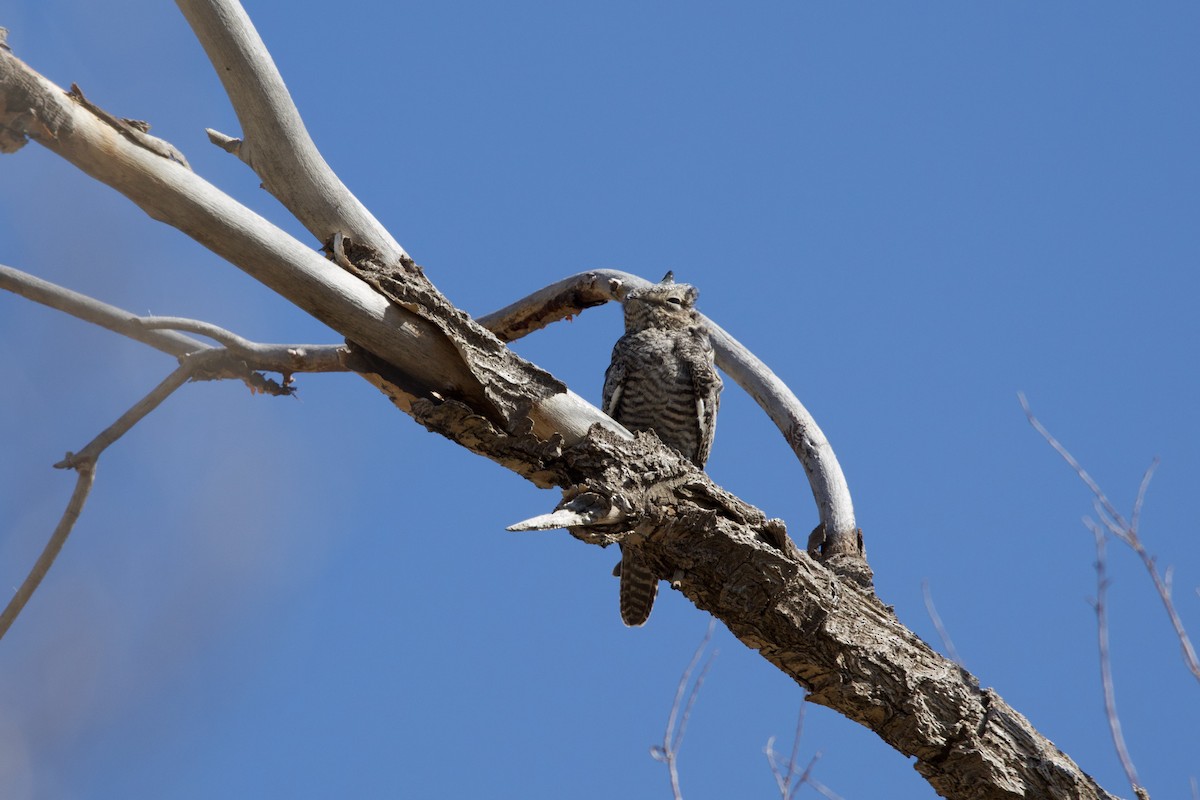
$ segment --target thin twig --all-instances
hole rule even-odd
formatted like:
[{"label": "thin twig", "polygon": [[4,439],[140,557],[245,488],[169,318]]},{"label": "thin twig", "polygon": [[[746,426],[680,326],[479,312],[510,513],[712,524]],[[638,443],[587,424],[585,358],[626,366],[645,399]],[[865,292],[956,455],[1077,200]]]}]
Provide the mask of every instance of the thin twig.
[{"label": "thin twig", "polygon": [[97,462],[101,453],[187,381],[200,363],[198,359],[185,357],[184,362],[148,394],[77,453],[68,453],[65,459],[53,465],[57,468],[76,470],[79,475],[74,492],[56,529],[26,578],[0,617],[0,640],[12,625],[53,564],[77,520],[92,486]]},{"label": "thin twig", "polygon": [[[309,371],[347,371],[341,360],[346,348],[339,345],[268,345],[252,342],[210,323],[173,317],[142,317],[5,265],[0,265],[0,288],[129,337],[177,357],[181,363],[162,382],[78,452],[69,454],[54,467],[78,471],[77,485],[59,523],[32,569],[0,615],[0,640],[6,634],[50,569],[77,521],[92,486],[99,455],[189,380],[237,379],[246,383],[253,391],[277,395],[292,395],[291,373]],[[177,332],[188,329],[222,342],[227,347],[215,348]],[[260,370],[281,372],[282,384],[258,374]]]},{"label": "thin twig", "polygon": [[[691,676],[712,639],[716,623],[716,619],[710,619],[706,632],[679,680],[661,746],[651,746],[651,756],[667,765],[674,800],[682,800],[677,764],[678,754],[685,734],[688,721],[702,685],[717,653],[715,651],[709,656],[695,682],[691,684]],[[687,691],[687,699],[685,704],[684,697]],[[691,687],[688,693],[689,682]]]},{"label": "thin twig", "polygon": [[932,598],[928,579],[923,579],[921,584],[926,610],[949,656],[958,666],[962,667],[963,663],[937,610]]},{"label": "thin twig", "polygon": [[[151,391],[79,451],[67,454],[65,458],[53,466],[62,469],[74,469],[79,473],[76,488],[58,525],[37,561],[0,616],[0,640],[4,636],[50,569],[78,518],[92,485],[97,462],[101,454],[189,380],[232,378],[242,380],[258,391],[276,394],[291,394],[293,390],[286,384],[282,386],[261,376],[247,365],[240,356],[222,348],[209,348],[201,344],[199,351],[180,357],[180,365]],[[247,342],[252,348],[260,346]]]},{"label": "thin twig", "polygon": [[1123,517],[1112,504],[1096,482],[1065,447],[1046,429],[1033,413],[1023,392],[1018,392],[1018,398],[1030,424],[1068,464],[1102,504],[1106,513],[1119,524],[1124,525]]},{"label": "thin twig", "polygon": [[807,783],[815,790],[829,800],[842,800],[844,799],[822,783],[813,778],[809,777]]},{"label": "thin twig", "polygon": [[1144,503],[1147,490],[1151,479],[1159,463],[1158,457],[1155,457],[1145,472],[1139,486],[1131,516],[1130,529],[1136,537],[1138,529],[1141,513]]},{"label": "thin twig", "polygon": [[781,800],[791,800],[806,780],[816,762],[820,757],[820,753],[816,754],[800,776],[800,781],[795,781],[798,765],[799,746],[802,737],[805,708],[802,704],[797,717],[797,724],[787,765],[781,768],[774,746],[775,740],[774,735],[768,739],[764,752],[780,793]]},{"label": "thin twig", "polygon": [[210,338],[232,349],[242,349],[250,347],[252,343],[243,337],[219,326],[205,321],[175,316],[147,316],[138,318],[136,322],[140,327],[151,330],[165,330],[188,331]]},{"label": "thin twig", "polygon": [[764,751],[780,792],[781,800],[793,800],[803,786],[807,785],[831,800],[842,800],[838,795],[814,778],[812,774],[822,755],[821,751],[815,754],[802,771],[798,771],[799,760],[799,746],[802,738],[805,713],[805,707],[801,706],[797,719],[797,723],[789,759],[785,767],[781,767],[774,748],[775,736],[769,739]]},{"label": "thin twig", "polygon": [[137,316],[127,311],[5,265],[0,265],[0,288],[39,303],[129,337],[176,357],[207,348],[204,343],[175,332],[150,330],[136,324]]},{"label": "thin twig", "polygon": [[1093,494],[1098,505],[1097,517],[1114,535],[1133,550],[1141,560],[1159,596],[1180,644],[1184,663],[1196,679],[1200,682],[1200,661],[1173,601],[1169,577],[1165,578],[1160,574],[1155,560],[1146,550],[1140,538],[1137,528],[1149,482],[1158,463],[1156,458],[1143,475],[1131,517],[1132,521],[1127,523],[1095,481],[1069,452],[1049,432],[1033,414],[1023,393],[1017,394],[1029,422],[1072,468]]},{"label": "thin twig", "polygon": [[177,332],[188,331],[211,338],[253,364],[255,370],[287,373],[348,372],[341,360],[347,349],[344,345],[293,345],[256,343],[211,323],[179,317],[141,316],[14,268],[0,264],[0,288],[141,342],[178,358],[190,354],[212,349],[210,345]]},{"label": "thin twig", "polygon": [[45,576],[62,548],[81,512],[93,485],[95,474],[95,462],[77,466],[77,481],[71,497],[56,528],[30,572],[0,615],[0,640],[5,635]]},{"label": "thin twig", "polygon": [[188,331],[208,337],[223,345],[231,352],[250,362],[255,370],[289,373],[344,372],[349,371],[342,361],[349,349],[344,345],[324,344],[270,344],[254,342],[224,328],[205,321],[173,316],[150,316],[136,318],[135,324],[150,330],[165,330]]},{"label": "thin twig", "polygon": [[[794,733],[793,743],[787,767],[786,775],[789,786],[795,774],[798,763],[800,742],[802,738],[805,713],[805,706],[802,704],[797,715],[797,724]],[[816,753],[801,776],[801,781],[797,786],[801,785],[806,777],[811,773],[812,768],[820,757],[820,753]]]},{"label": "thin twig", "polygon": [[156,408],[175,391],[189,380],[201,362],[195,357],[185,357],[182,363],[152,390],[93,439],[81,450],[75,453],[70,453],[61,461],[55,464],[55,468],[64,469],[78,469],[82,466],[90,463],[94,464],[105,449],[115,442],[141,420]]},{"label": "thin twig", "polygon": [[712,665],[715,653],[707,659],[689,694],[686,706],[680,721],[679,728],[674,743],[674,753],[678,755],[694,705],[699,695],[700,690]]},{"label": "thin twig", "polygon": [[1100,668],[1106,716],[1115,748],[1132,790],[1137,794],[1140,784],[1135,767],[1126,746],[1116,705],[1115,688],[1112,676],[1107,615],[1106,596],[1109,583],[1106,570],[1106,542],[1103,528],[1093,520],[1088,519],[1084,522],[1094,535],[1097,556],[1095,564],[1097,579],[1097,592],[1093,606],[1096,614]]}]

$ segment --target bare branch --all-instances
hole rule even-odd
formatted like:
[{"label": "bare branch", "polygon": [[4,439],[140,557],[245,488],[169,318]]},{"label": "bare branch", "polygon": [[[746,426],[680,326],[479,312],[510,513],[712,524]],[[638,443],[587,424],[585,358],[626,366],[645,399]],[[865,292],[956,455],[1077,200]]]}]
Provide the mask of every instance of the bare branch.
[{"label": "bare branch", "polygon": [[[693,708],[698,698],[700,690],[706,678],[718,651],[714,651],[705,662],[692,687],[679,722],[677,733],[673,742],[673,751],[677,755],[684,739]],[[708,639],[711,639],[711,633],[716,624],[715,619],[710,619]]]},{"label": "bare branch", "polygon": [[959,666],[963,666],[963,662],[959,655],[943,622],[934,604],[927,579],[922,579],[922,591],[927,612],[942,642],[948,656]]},{"label": "bare branch", "polygon": [[797,722],[791,750],[787,764],[781,767],[774,749],[775,737],[770,737],[764,750],[767,760],[780,792],[781,800],[792,800],[803,785],[813,783],[811,775],[816,763],[821,757],[820,753],[815,754],[803,771],[799,771],[799,746],[802,738],[805,713],[805,708],[802,704],[797,716]]},{"label": "bare branch", "polygon": [[621,510],[609,504],[605,499],[594,493],[583,492],[562,501],[554,512],[536,517],[508,526],[507,530],[514,532],[601,525],[615,525],[627,519]]},{"label": "bare branch", "polygon": [[1139,486],[1130,520],[1130,530],[1135,538],[1137,536],[1141,512],[1143,507],[1147,490],[1151,479],[1159,463],[1158,457],[1155,457],[1145,472]]},{"label": "bare branch", "polygon": [[[793,739],[792,747],[785,773],[786,780],[785,784],[789,786],[796,775],[798,764],[799,750],[803,732],[804,719],[806,707],[801,705],[797,715],[797,723]],[[817,753],[813,757],[808,765],[800,776],[800,780],[797,784],[797,788],[805,782],[821,754]]]},{"label": "bare branch", "polygon": [[[749,393],[775,423],[804,467],[819,512],[821,533],[815,539],[823,557],[848,556],[862,564],[853,570],[868,586],[870,581],[848,486],[833,449],[812,416],[795,395],[765,364],[726,331],[707,317],[702,317],[713,342],[718,366]],[[579,273],[544,288],[495,312],[479,317],[477,321],[505,342],[515,340],[556,321],[568,318],[609,301],[623,301],[629,291],[650,285],[649,281],[635,275],[617,270],[602,269]]]},{"label": "bare branch", "polygon": [[177,333],[150,330],[137,324],[135,315],[119,308],[5,265],[0,265],[0,288],[134,339],[176,357],[203,349],[208,346],[199,341]]},{"label": "bare branch", "polygon": [[[674,800],[682,800],[677,763],[678,755],[692,710],[700,690],[715,657],[716,652],[709,656],[695,682],[691,683],[691,676],[712,639],[716,623],[716,619],[710,619],[706,632],[679,680],[661,745],[652,747],[651,756],[667,765]],[[684,693],[687,692],[686,704],[684,700]]]},{"label": "bare branch", "polygon": [[58,525],[27,577],[0,617],[0,639],[7,632],[53,564],[78,518],[93,484],[97,460],[104,449],[117,440],[135,424],[187,381],[199,362],[197,358],[184,356],[184,362],[138,403],[77,453],[68,453],[64,460],[55,464],[56,468],[73,469],[78,472],[76,488]]},{"label": "bare branch", "polygon": [[1119,511],[1112,504],[1096,482],[1071,454],[1043,425],[1034,415],[1023,392],[1018,392],[1018,398],[1030,424],[1047,442],[1071,467],[1092,492],[1106,514],[1122,528],[1128,527]]},{"label": "bare branch", "polygon": [[215,143],[238,156],[262,179],[264,188],[281,201],[320,242],[327,242],[338,231],[375,250],[389,263],[408,257],[403,248],[337,177],[317,150],[270,54],[241,5],[233,0],[176,0],[179,7],[206,52],[231,101],[243,131],[241,141],[210,131]]},{"label": "bare branch", "polygon": [[[422,378],[423,384],[443,387],[446,394],[453,397],[452,387],[477,385],[440,329],[417,314],[394,305],[370,287],[176,163],[130,141],[8,51],[0,49],[0,94],[10,109],[30,108],[30,112],[7,117],[8,135],[23,135],[50,149],[96,179],[122,192],[153,218],[169,223],[370,351]],[[588,426],[580,421],[580,436]]]},{"label": "bare branch", "polygon": [[[359,370],[408,414],[416,397],[461,401],[492,416],[501,409],[510,416],[503,421],[504,430],[516,430],[532,420],[534,432],[546,440],[557,434],[567,444],[579,443],[596,424],[627,435],[607,416],[534,366],[507,352],[503,376],[481,374],[486,365],[480,359],[498,356],[495,338],[478,339],[480,333],[432,287],[419,268],[409,260],[385,264],[368,248],[360,247],[355,259],[357,276],[333,264],[175,162],[128,139],[6,50],[0,50],[0,98],[12,112],[3,118],[7,138],[27,137],[50,149],[96,179],[122,192],[152,217],[172,225],[341,333],[384,364]],[[509,384],[522,403],[497,403],[493,393]],[[373,259],[393,291],[389,294],[363,266]],[[470,330],[470,346],[458,339]]]},{"label": "bare branch", "polygon": [[226,329],[209,322],[180,317],[155,315],[138,318],[137,323],[140,327],[152,330],[166,330],[187,331],[207,337],[233,350],[248,351],[254,345],[250,341]]},{"label": "bare branch", "polygon": [[843,800],[842,797],[834,792],[828,787],[810,776],[807,782],[811,786],[820,794],[830,800]]},{"label": "bare branch", "polygon": [[[254,364],[253,369],[286,373],[317,372],[344,372],[349,370],[342,362],[347,351],[345,345],[288,345],[255,343],[211,323],[174,317],[140,317],[130,312],[8,266],[0,265],[0,288],[71,315],[146,344],[178,358],[210,349],[209,345],[176,332],[186,330],[204,335],[226,345],[229,350]],[[223,377],[244,377],[240,374]]]},{"label": "bare branch", "polygon": [[[205,323],[198,323],[190,327],[203,329],[206,334],[236,341],[241,352],[209,347],[197,342],[198,350],[180,357],[180,365],[150,392],[78,452],[70,453],[54,467],[62,469],[75,469],[79,475],[75,490],[59,524],[30,572],[0,617],[0,640],[4,636],[41,582],[58,555],[79,516],[93,483],[96,465],[101,454],[189,380],[232,378],[241,380],[259,392],[283,395],[293,394],[287,377],[283,386],[259,376],[254,370],[267,369],[291,373],[289,366],[304,365],[308,356],[304,349],[260,345]],[[23,287],[35,286],[66,306],[68,311],[81,309],[106,321],[122,320],[121,324],[105,325],[123,333],[127,327],[134,338],[141,320],[113,307],[42,281],[30,283],[24,273],[4,268],[0,280],[15,272]],[[339,347],[316,348],[319,352],[309,365],[329,371],[335,368],[327,362],[345,348]],[[173,318],[147,318],[152,325],[180,321]],[[243,359],[254,354],[265,356],[252,367]],[[165,335],[161,341],[170,346],[175,340]]]},{"label": "bare branch", "polygon": [[77,469],[77,479],[74,491],[60,520],[49,540],[30,572],[0,615],[0,639],[2,639],[36,590],[54,562],[78,519],[94,482],[95,472],[95,462],[80,465]]},{"label": "bare branch", "polygon": [[1096,615],[1100,667],[1106,717],[1117,755],[1133,791],[1138,794],[1140,782],[1124,739],[1116,706],[1114,682],[1112,676],[1107,615],[1106,596],[1109,581],[1106,572],[1106,555],[1105,536],[1102,527],[1091,520],[1085,520],[1086,524],[1094,535],[1097,557],[1095,564],[1097,579],[1097,594],[1093,605]]},{"label": "bare branch", "polygon": [[180,365],[157,386],[77,453],[68,453],[65,459],[55,464],[55,468],[66,469],[78,469],[83,465],[96,462],[102,452],[126,433],[142,419],[156,408],[177,389],[188,381],[203,363],[202,357],[210,355],[209,350],[192,356],[185,356]]},{"label": "bare branch", "polygon": [[345,345],[318,345],[264,344],[251,341],[233,332],[207,322],[179,317],[154,316],[136,318],[136,324],[149,330],[185,330],[211,338],[225,346],[230,352],[245,359],[254,365],[253,369],[288,373],[345,372],[350,370],[343,362],[348,351]]},{"label": "bare branch", "polygon": [[1149,483],[1158,463],[1157,457],[1145,472],[1140,483],[1130,522],[1127,523],[1099,486],[1062,444],[1058,442],[1032,413],[1023,393],[1019,393],[1018,397],[1030,423],[1072,468],[1093,493],[1097,507],[1097,516],[1102,524],[1137,554],[1147,572],[1162,603],[1180,644],[1183,659],[1188,670],[1200,682],[1200,661],[1172,598],[1169,569],[1165,577],[1159,573],[1155,560],[1144,547],[1137,528]]},{"label": "bare branch", "polygon": [[545,287],[499,310],[478,317],[477,321],[505,342],[514,341],[558,321],[576,316],[586,309],[602,305],[611,301],[623,301],[629,291],[650,285],[649,281],[633,274],[617,270],[599,269],[576,274]]}]

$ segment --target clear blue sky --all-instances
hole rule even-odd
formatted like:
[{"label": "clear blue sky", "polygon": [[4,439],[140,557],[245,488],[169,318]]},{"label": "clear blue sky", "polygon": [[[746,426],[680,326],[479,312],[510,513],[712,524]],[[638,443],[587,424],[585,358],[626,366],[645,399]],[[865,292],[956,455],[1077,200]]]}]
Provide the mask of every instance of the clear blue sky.
[{"label": "clear blue sky", "polygon": [[[1103,720],[1090,596],[1095,594],[1089,493],[1023,420],[1018,390],[1127,512],[1144,468],[1161,457],[1142,520],[1147,547],[1174,571],[1180,611],[1200,638],[1198,310],[1200,290],[1200,7],[1192,3],[395,3],[247,3],[328,161],[461,308],[480,314],[581,269],[612,266],[655,279],[669,268],[701,289],[701,307],[770,364],[815,414],[845,467],[881,595],[918,634],[935,643],[919,589],[926,578],[965,663],[1109,789],[1128,796]],[[647,752],[660,737],[677,680],[708,618],[667,589],[644,630],[621,626],[611,568],[617,556],[555,533],[510,535],[504,525],[549,510],[557,498],[422,430],[356,377],[302,376],[298,401],[253,397],[238,384],[188,386],[103,458],[92,500],[54,570],[0,648],[0,794],[6,798],[666,798],[666,772]],[[202,317],[264,342],[337,342],[334,333],[35,145],[0,159],[0,260],[134,311]],[[49,465],[94,436],[171,369],[170,358],[5,294],[0,303],[0,582],[15,587],[56,521],[73,481]],[[208,179],[310,242],[241,163],[206,143],[204,127],[240,133],[212,69],[171,3],[14,0],[0,18],[18,55],[64,87],[74,82],[111,113],[148,120]],[[1110,601],[1117,696],[1132,755],[1155,797],[1183,797],[1200,771],[1200,695],[1143,572],[1128,552],[1113,546]],[[772,735],[788,743],[802,695],[797,686],[722,629],[679,764],[687,799],[776,796],[761,748]],[[728,381],[709,473],[804,536],[817,519],[802,471],[773,427]],[[843,797],[933,798],[907,761],[854,723],[816,706],[809,710],[801,757],[824,753],[815,775]],[[516,349],[595,401],[621,315],[607,306],[519,342]]]}]

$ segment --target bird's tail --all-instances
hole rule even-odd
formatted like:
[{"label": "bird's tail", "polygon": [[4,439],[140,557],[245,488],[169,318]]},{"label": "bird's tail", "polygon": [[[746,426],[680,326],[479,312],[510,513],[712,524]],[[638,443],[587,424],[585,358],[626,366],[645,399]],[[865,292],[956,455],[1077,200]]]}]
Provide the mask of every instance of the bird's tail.
[{"label": "bird's tail", "polygon": [[624,624],[631,627],[640,626],[646,622],[652,609],[658,589],[658,579],[636,547],[622,548],[622,559],[620,565],[620,587],[619,591],[620,611]]}]

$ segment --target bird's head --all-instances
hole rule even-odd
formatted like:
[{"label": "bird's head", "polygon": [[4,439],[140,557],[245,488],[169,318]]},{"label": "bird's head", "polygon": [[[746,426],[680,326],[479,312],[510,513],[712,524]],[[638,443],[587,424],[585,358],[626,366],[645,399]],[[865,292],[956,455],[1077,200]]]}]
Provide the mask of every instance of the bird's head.
[{"label": "bird's head", "polygon": [[626,332],[634,332],[650,328],[681,329],[698,322],[695,304],[699,291],[692,285],[674,282],[673,272],[668,272],[661,282],[644,288],[631,291],[624,301]]}]

